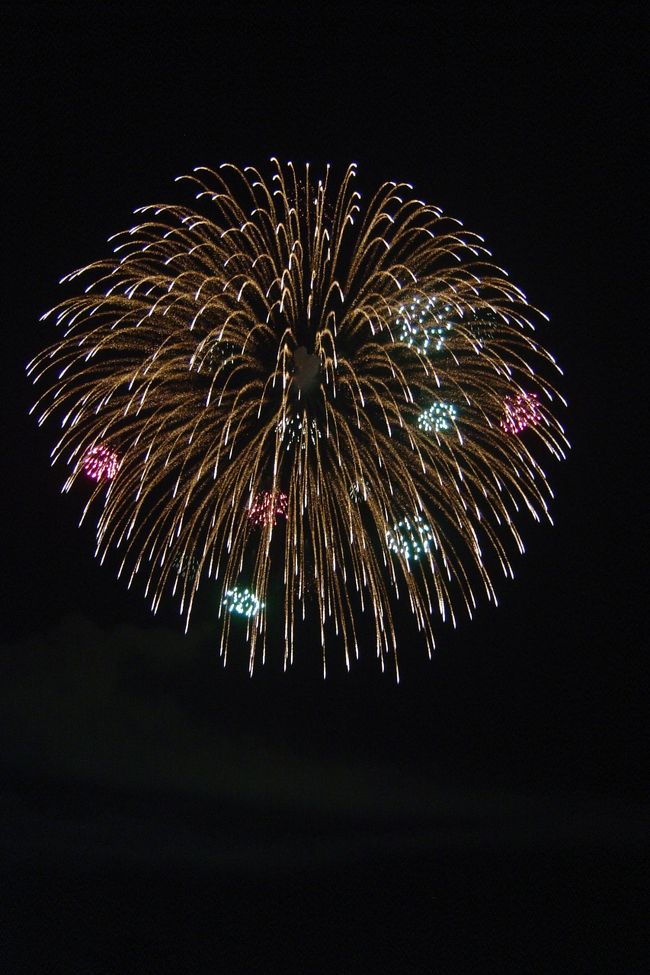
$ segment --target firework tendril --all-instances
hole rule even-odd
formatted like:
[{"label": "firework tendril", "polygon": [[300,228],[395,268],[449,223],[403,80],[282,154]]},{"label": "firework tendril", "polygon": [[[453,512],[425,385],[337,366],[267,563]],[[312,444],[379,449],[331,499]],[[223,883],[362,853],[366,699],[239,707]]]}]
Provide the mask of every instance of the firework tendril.
[{"label": "firework tendril", "polygon": [[[523,514],[548,518],[551,492],[538,458],[543,452],[562,459],[569,444],[553,410],[564,401],[551,383],[559,367],[531,335],[543,315],[491,260],[482,238],[432,206],[415,199],[410,185],[387,182],[365,203],[355,188],[356,167],[352,164],[336,186],[329,167],[320,175],[273,160],[267,177],[253,167],[198,168],[191,176],[198,204],[142,206],[137,225],[113,238],[113,254],[63,278],[84,288],[42,317],[55,319],[64,336],[30,363],[29,373],[46,388],[35,407],[42,423],[56,413],[64,430],[51,455],[68,466],[67,491],[95,458],[113,457],[109,474],[97,478],[83,513],[97,510],[97,554],[102,561],[114,550],[129,586],[140,573],[155,612],[167,591],[176,592],[187,625],[200,582],[217,579],[222,655],[226,659],[236,615],[245,619],[251,673],[277,631],[281,634],[285,667],[292,662],[305,610],[319,629],[323,668],[331,652],[342,653],[348,668],[371,632],[381,668],[392,658],[397,675],[398,617],[412,613],[430,656],[439,619],[455,622],[459,607],[473,615],[479,588],[495,603],[494,574],[512,575],[511,554],[524,548],[518,525]],[[251,517],[263,498],[281,498],[283,517]],[[513,417],[513,404],[535,404],[526,424]],[[283,596],[270,599],[271,583]]]}]

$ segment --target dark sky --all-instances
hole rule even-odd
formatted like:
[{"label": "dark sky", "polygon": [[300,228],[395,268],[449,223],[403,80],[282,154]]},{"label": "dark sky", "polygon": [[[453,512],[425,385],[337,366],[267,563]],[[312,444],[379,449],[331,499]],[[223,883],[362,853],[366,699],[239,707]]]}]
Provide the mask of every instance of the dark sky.
[{"label": "dark sky", "polygon": [[[474,935],[458,941],[469,958],[495,959],[481,970],[547,971],[533,945],[577,960],[632,960],[641,899],[647,784],[641,750],[647,691],[640,478],[645,444],[640,431],[646,327],[640,280],[644,262],[641,23],[632,6],[523,19],[520,13],[443,17],[431,12],[309,20],[215,5],[215,19],[136,15],[123,6],[101,14],[11,12],[5,81],[5,257],[4,590],[1,702],[4,840],[11,886],[7,929],[17,971],[31,971],[40,946],[50,944],[62,971],[103,970],[107,956],[164,959],[169,971],[203,971],[196,939],[208,949],[204,929],[248,971],[270,971],[281,954],[307,971],[363,972],[369,959],[383,957],[389,971],[430,971],[431,958],[453,959],[449,930],[460,916],[475,922]],[[547,465],[556,496],[554,528],[525,525],[526,557],[516,562],[516,581],[501,586],[499,609],[482,604],[473,622],[442,629],[432,663],[415,643],[402,649],[402,684],[378,673],[371,649],[350,676],[336,666],[325,684],[309,645],[292,674],[271,665],[250,681],[243,660],[224,673],[216,653],[217,629],[204,603],[187,638],[170,610],[153,621],[143,601],[92,559],[92,530],[79,530],[80,493],[61,497],[62,471],[48,467],[54,428],[39,431],[27,411],[33,399],[24,365],[54,334],[37,318],[62,297],[61,275],[108,252],[106,237],[130,225],[135,206],[179,197],[172,179],[199,164],[264,163],[268,156],[342,166],[356,159],[363,187],[401,178],[485,237],[497,260],[552,317],[543,339],[565,369],[566,425],[573,449],[565,466]],[[88,932],[73,943],[67,934],[80,916]],[[230,933],[216,934],[215,913]]]}]

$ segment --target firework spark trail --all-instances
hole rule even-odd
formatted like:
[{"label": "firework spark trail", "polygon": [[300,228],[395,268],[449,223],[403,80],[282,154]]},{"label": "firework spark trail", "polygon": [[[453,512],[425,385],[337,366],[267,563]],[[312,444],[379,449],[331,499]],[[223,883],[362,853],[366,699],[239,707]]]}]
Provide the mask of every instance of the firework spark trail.
[{"label": "firework spark trail", "polygon": [[[297,622],[305,613],[306,592],[312,593],[326,667],[328,644],[341,645],[348,666],[358,654],[358,617],[364,613],[374,619],[376,652],[383,666],[391,655],[397,668],[396,600],[410,607],[431,654],[437,617],[454,621],[459,605],[473,614],[477,582],[495,602],[492,562],[512,576],[508,547],[524,551],[518,527],[522,511],[548,519],[551,492],[538,459],[540,449],[562,459],[569,444],[552,408],[563,401],[551,382],[556,362],[530,335],[542,315],[493,263],[481,237],[414,197],[408,184],[385,183],[363,207],[352,164],[335,192],[329,166],[323,178],[273,160],[270,180],[252,167],[197,168],[191,177],[202,211],[172,204],[140,207],[141,224],[113,237],[114,255],[71,274],[64,281],[90,280],[84,291],[51,311],[64,336],[29,364],[33,380],[50,384],[36,406],[41,424],[56,412],[64,430],[51,455],[71,468],[63,489],[70,490],[92,455],[115,457],[111,478],[101,477],[83,514],[98,503],[97,555],[119,550],[119,571],[131,582],[141,572],[154,610],[169,588],[181,594],[181,611],[188,622],[201,577],[217,578],[221,587],[222,653],[226,657],[233,606],[247,621],[251,671],[266,649],[270,580],[282,577],[286,665],[293,660]],[[397,523],[427,526],[422,558],[409,559],[407,542],[388,544]],[[259,498],[282,497],[282,517],[248,518]],[[512,423],[513,404],[528,404],[528,424],[522,410]],[[178,566],[191,564],[197,571],[179,573]]]}]

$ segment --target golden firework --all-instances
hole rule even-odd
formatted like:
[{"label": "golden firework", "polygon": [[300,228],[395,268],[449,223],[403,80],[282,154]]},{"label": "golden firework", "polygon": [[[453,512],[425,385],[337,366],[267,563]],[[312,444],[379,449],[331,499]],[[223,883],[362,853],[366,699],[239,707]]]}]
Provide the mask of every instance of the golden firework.
[{"label": "golden firework", "polygon": [[[88,451],[105,444],[115,454],[116,476],[96,483],[85,511],[98,502],[97,555],[119,552],[119,574],[143,574],[154,612],[167,589],[180,592],[180,609],[188,622],[201,579],[217,579],[221,588],[221,652],[227,654],[233,607],[246,618],[251,670],[264,655],[269,633],[269,582],[281,578],[284,666],[293,660],[297,623],[305,612],[305,592],[313,590],[324,669],[328,647],[342,648],[347,666],[359,653],[359,633],[374,630],[377,658],[397,660],[396,605],[412,612],[430,655],[437,619],[454,620],[458,605],[473,613],[477,585],[496,601],[492,578],[495,566],[512,575],[508,551],[524,547],[516,524],[523,510],[547,518],[550,490],[537,456],[542,449],[561,459],[568,443],[552,408],[560,397],[549,380],[558,366],[530,335],[541,314],[492,262],[481,237],[414,196],[410,185],[387,182],[363,205],[352,164],[336,187],[327,168],[321,177],[273,159],[270,179],[252,167],[198,168],[188,179],[198,187],[198,206],[153,205],[140,208],[140,223],[115,237],[113,254],[68,276],[65,281],[89,280],[83,291],[50,311],[65,335],[29,365],[35,381],[49,377],[48,388],[37,404],[41,423],[57,411],[64,430],[51,456],[70,466],[65,491],[82,475]],[[246,517],[262,492],[286,496],[286,519]],[[535,423],[517,430],[504,421],[510,402],[536,402]],[[191,561],[198,571],[182,574],[174,567]]]}]

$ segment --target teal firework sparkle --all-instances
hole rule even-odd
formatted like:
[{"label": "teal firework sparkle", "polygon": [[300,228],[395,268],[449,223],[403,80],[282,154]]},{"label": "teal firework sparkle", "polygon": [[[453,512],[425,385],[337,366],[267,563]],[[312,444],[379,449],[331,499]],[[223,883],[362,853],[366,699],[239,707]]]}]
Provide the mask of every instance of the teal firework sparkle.
[{"label": "teal firework sparkle", "polygon": [[386,539],[389,550],[400,556],[407,561],[417,561],[429,552],[434,540],[434,534],[432,529],[419,514],[402,517],[386,534]]},{"label": "teal firework sparkle", "polygon": [[235,586],[224,593],[223,603],[226,609],[232,614],[245,617],[252,617],[258,614],[264,607],[264,602],[261,601],[256,594],[246,587]]},{"label": "teal firework sparkle", "polygon": [[399,340],[415,350],[423,354],[442,351],[448,334],[452,327],[453,305],[434,296],[425,298],[415,297],[408,303],[400,306],[396,322],[399,328]]}]

